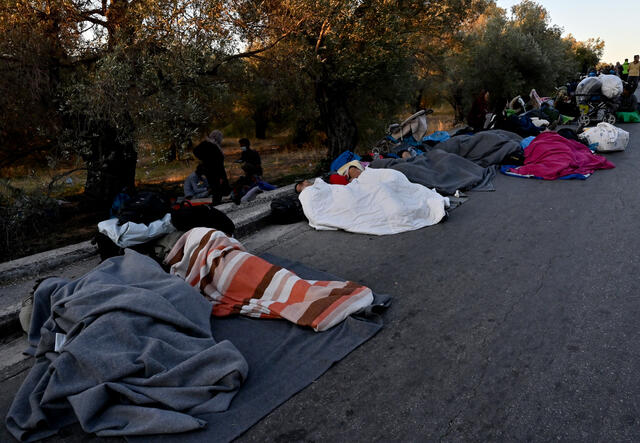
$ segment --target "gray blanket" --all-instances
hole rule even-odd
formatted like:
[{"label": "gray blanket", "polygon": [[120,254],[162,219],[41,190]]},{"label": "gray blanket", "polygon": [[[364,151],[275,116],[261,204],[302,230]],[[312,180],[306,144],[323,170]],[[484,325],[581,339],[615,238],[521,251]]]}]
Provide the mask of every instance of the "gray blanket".
[{"label": "gray blanket", "polygon": [[[226,410],[248,373],[248,363],[231,342],[213,340],[210,323],[211,305],[193,288],[177,277],[166,274],[155,261],[128,249],[124,256],[109,259],[81,278],[73,281],[56,278],[45,280],[34,295],[34,315],[29,336],[30,343],[35,346],[35,364],[15,397],[6,421],[8,429],[17,439],[31,441],[51,435],[64,426],[79,422],[84,431],[106,436],[185,432],[205,427],[208,423],[195,415]],[[64,337],[67,341],[61,346],[55,343]]]},{"label": "gray blanket", "polygon": [[522,150],[520,144],[522,137],[512,132],[501,130],[491,130],[489,131],[483,131],[473,135],[462,135],[453,137],[436,145],[435,148],[461,156],[483,167],[501,164],[505,158]]},{"label": "gray blanket", "polygon": [[[167,275],[151,260],[128,249],[125,256],[109,259],[82,279],[71,282],[52,278],[41,285],[34,300],[34,323],[45,321],[52,311],[47,294],[61,290],[73,292],[82,298],[52,297],[54,317],[66,307],[78,313],[88,310],[96,314],[106,310],[112,286],[119,286],[116,305],[126,314],[131,310],[156,312],[161,317],[130,314],[136,323],[136,331],[131,331],[128,316],[121,317],[123,325],[111,325],[105,330],[93,329],[96,333],[82,350],[88,354],[78,356],[85,365],[75,379],[57,380],[59,358],[67,354],[80,335],[65,345],[60,356],[50,351],[43,357],[41,348],[52,338],[50,320],[40,334],[34,327],[30,334],[30,344],[40,345],[36,363],[15,399],[7,419],[7,427],[16,437],[31,440],[44,437],[79,419],[87,433],[117,423],[126,427],[120,432],[101,432],[100,435],[127,435],[129,441],[172,442],[229,441],[237,437],[279,405],[311,383],[336,363],[383,328],[378,312],[390,303],[389,296],[374,295],[374,304],[366,311],[348,318],[336,327],[321,333],[280,320],[253,319],[242,317],[210,317],[211,305],[194,289],[180,279]],[[82,403],[60,399],[54,403],[61,408],[56,412],[48,400],[41,404],[44,389],[69,391],[93,383],[97,386],[87,389]],[[306,279],[335,280],[334,276],[267,254],[265,260],[291,270]],[[189,351],[199,344],[205,349],[228,346],[225,352],[219,352],[217,361],[191,359]],[[152,379],[162,379],[164,373],[181,377],[177,381],[170,377],[172,388],[147,386]],[[240,367],[239,378],[215,376],[226,372],[225,367]],[[188,409],[188,415],[172,410],[206,398],[210,400]],[[117,379],[132,366],[132,359],[139,370],[124,382]],[[183,335],[178,345],[151,338],[158,335],[173,338]],[[110,350],[115,346],[127,346],[132,352],[128,355],[120,355]],[[115,372],[108,382],[100,383],[96,380],[104,372]],[[124,302],[129,292],[141,300],[132,306]],[[186,361],[171,370],[167,359]],[[71,361],[59,369],[65,373],[75,362]],[[141,292],[142,287],[158,294],[154,296]],[[237,384],[245,377],[245,381],[235,396]],[[198,387],[209,384],[210,392],[204,392]],[[215,345],[210,332],[220,341]],[[93,322],[87,322],[87,327],[94,328]],[[149,403],[147,395],[152,395],[154,400]],[[165,366],[167,372],[156,372]],[[142,398],[148,403],[135,403]],[[246,363],[251,369],[247,377]],[[237,354],[239,349],[246,362]],[[201,382],[194,386],[195,377]]]},{"label": "gray blanket", "polygon": [[[330,330],[318,333],[308,328],[303,328],[286,321],[247,318],[243,317],[212,318],[212,330],[216,337],[231,340],[246,358],[251,369],[249,376],[228,410],[199,416],[209,424],[206,428],[180,435],[180,443],[224,442],[233,440],[271,411],[318,378],[333,365],[376,334],[382,327],[382,321],[378,313],[390,304],[390,297],[374,293],[374,302],[367,311],[350,317]],[[342,280],[337,277],[276,256],[266,254],[261,257],[274,264],[289,269],[304,279],[323,280]],[[130,441],[150,443],[173,443],[176,436],[158,436],[130,439]]]},{"label": "gray blanket", "polygon": [[423,185],[429,188],[435,188],[440,194],[453,195],[457,190],[464,191],[468,190],[481,191],[494,191],[492,180],[495,175],[495,169],[482,167],[460,156],[437,149],[432,149],[424,154],[406,159],[383,159],[373,161],[369,167],[374,168],[391,168],[403,173],[409,181]]}]

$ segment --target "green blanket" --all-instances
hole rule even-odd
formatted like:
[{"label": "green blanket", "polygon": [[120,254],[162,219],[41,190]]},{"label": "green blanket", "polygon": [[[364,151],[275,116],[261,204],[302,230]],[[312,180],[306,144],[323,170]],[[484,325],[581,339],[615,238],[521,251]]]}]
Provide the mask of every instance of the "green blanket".
[{"label": "green blanket", "polygon": [[640,122],[640,114],[636,111],[634,112],[617,112],[616,114],[618,121],[627,122]]}]

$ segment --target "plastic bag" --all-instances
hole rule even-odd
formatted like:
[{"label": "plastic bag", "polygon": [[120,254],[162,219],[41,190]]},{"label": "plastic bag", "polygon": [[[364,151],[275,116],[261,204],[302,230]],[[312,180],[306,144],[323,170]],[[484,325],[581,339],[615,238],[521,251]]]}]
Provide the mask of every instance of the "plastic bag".
[{"label": "plastic bag", "polygon": [[618,76],[614,75],[601,75],[597,78],[602,82],[601,90],[603,95],[610,99],[613,99],[618,97],[622,94],[623,90],[623,85],[622,81]]},{"label": "plastic bag", "polygon": [[628,145],[629,141],[629,133],[606,122],[602,122],[595,127],[587,129],[578,137],[585,140],[591,145],[597,144],[596,150],[599,152],[605,152],[624,151]]}]

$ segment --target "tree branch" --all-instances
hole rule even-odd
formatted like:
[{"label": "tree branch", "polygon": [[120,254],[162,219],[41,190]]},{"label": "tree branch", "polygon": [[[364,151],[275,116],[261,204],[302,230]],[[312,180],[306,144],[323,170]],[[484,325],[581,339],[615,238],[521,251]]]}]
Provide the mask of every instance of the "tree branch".
[{"label": "tree branch", "polygon": [[277,45],[278,43],[286,38],[303,23],[305,19],[304,18],[299,20],[293,28],[283,34],[271,43],[261,48],[236,54],[230,55],[226,57],[217,63],[210,69],[201,73],[204,75],[216,75],[219,68],[223,65],[233,60],[237,59],[254,57],[258,54],[262,53],[271,49]]}]

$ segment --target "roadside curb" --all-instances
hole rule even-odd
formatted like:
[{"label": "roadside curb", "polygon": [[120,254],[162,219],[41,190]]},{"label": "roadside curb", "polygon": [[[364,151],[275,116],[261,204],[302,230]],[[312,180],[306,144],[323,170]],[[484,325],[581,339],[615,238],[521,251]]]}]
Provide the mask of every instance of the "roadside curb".
[{"label": "roadside curb", "polygon": [[[92,257],[98,254],[97,247],[88,241],[53,250],[47,251],[0,264],[0,333],[5,334],[11,333],[21,329],[18,317],[22,302],[3,298],[1,288],[17,281],[27,281],[35,276],[42,275],[53,269],[60,268]],[[254,200],[238,205],[228,203],[215,207],[227,215],[236,225],[235,237],[241,238],[253,233],[267,225],[271,211],[270,206],[272,200],[294,192],[294,185],[290,185],[260,194]]]},{"label": "roadside curb", "polygon": [[93,255],[97,254],[97,248],[88,241],[36,254],[0,264],[0,284],[5,284],[13,280],[17,280],[29,275],[37,274],[61,266],[84,259]]},{"label": "roadside curb", "polygon": [[[6,262],[0,264],[0,285],[51,269],[69,264],[92,256],[97,254],[97,248],[89,241],[79,243]],[[260,194],[252,201],[238,205],[231,203],[215,206],[225,214],[236,224],[236,237],[245,236],[253,232],[266,224],[270,211],[270,204],[272,200],[293,192],[295,185],[290,185],[268,192]]]}]

